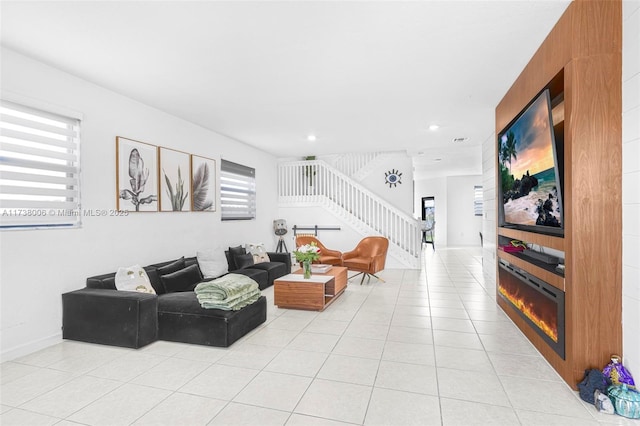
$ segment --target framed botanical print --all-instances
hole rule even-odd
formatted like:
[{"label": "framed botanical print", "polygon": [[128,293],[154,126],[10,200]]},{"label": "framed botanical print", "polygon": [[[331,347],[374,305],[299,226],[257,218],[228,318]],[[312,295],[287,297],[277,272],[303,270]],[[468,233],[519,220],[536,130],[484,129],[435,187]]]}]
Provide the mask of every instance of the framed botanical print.
[{"label": "framed botanical print", "polygon": [[190,174],[191,176],[189,154],[171,149],[160,147],[159,150],[160,175],[160,191],[159,195],[160,207],[160,211],[189,211],[191,207]]},{"label": "framed botanical print", "polygon": [[137,211],[158,211],[158,151],[156,146],[118,136],[116,140],[116,178],[117,200],[116,205],[118,210]]},{"label": "framed botanical print", "polygon": [[191,179],[192,211],[203,211],[214,212],[216,208],[216,164],[215,160],[194,155],[191,155]]}]

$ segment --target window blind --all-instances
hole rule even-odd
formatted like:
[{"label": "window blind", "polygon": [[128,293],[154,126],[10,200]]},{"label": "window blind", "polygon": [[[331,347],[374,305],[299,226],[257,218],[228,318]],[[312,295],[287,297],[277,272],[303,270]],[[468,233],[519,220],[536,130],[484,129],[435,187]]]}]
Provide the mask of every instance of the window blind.
[{"label": "window blind", "polygon": [[255,169],[239,164],[224,160],[221,160],[221,197],[220,201],[221,207],[221,220],[246,220],[255,219],[256,213]]},{"label": "window blind", "polygon": [[482,216],[483,214],[483,186],[474,186],[474,215],[477,216]]},{"label": "window blind", "polygon": [[80,226],[80,162],[79,137],[80,123],[78,119],[65,117],[3,100],[0,103],[0,228],[4,229],[66,227]]}]

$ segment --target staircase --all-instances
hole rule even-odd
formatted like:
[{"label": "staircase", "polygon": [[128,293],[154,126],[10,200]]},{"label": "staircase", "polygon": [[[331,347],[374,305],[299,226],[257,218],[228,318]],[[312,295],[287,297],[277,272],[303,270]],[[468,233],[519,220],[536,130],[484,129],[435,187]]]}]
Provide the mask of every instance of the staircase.
[{"label": "staircase", "polygon": [[320,206],[346,222],[362,235],[383,235],[389,239],[389,254],[410,268],[418,268],[421,249],[421,228],[418,220],[394,207],[340,171],[321,160],[280,163],[278,167],[278,200],[280,205],[293,207],[308,206]]},{"label": "staircase", "polygon": [[[362,182],[369,174],[379,169],[380,164],[393,155],[401,154],[406,155],[406,153],[398,151],[396,152],[385,151],[386,152],[355,153],[347,153],[325,160],[330,165],[345,175],[358,182]],[[324,161],[324,158],[319,159]]]}]

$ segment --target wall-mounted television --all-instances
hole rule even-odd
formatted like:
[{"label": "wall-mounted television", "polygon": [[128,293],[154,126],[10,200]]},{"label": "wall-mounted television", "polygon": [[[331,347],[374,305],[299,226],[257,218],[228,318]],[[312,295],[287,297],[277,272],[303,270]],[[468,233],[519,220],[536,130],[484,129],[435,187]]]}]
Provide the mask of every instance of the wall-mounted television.
[{"label": "wall-mounted television", "polygon": [[[549,90],[545,89],[536,96],[498,135],[498,152],[499,226],[552,235],[564,236],[564,224],[562,198],[563,154],[563,136],[560,133],[556,139],[552,115],[551,100]],[[563,131],[563,122],[559,129],[559,133]]]}]

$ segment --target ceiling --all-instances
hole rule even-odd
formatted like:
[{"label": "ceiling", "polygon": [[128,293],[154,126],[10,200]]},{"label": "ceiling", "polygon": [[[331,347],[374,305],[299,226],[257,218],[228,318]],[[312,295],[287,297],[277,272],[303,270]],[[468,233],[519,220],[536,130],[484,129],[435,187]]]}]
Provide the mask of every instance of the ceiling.
[{"label": "ceiling", "polygon": [[[1,1],[1,45],[156,108],[281,157],[334,154],[359,151],[407,151],[414,159],[416,177],[481,173],[481,144],[494,134],[494,109],[569,4],[568,0],[526,1],[276,1],[103,1]],[[316,134],[316,142],[307,141],[308,134]],[[441,127],[434,131],[427,129],[432,123]],[[453,138],[465,138],[464,142],[453,142]]]}]

